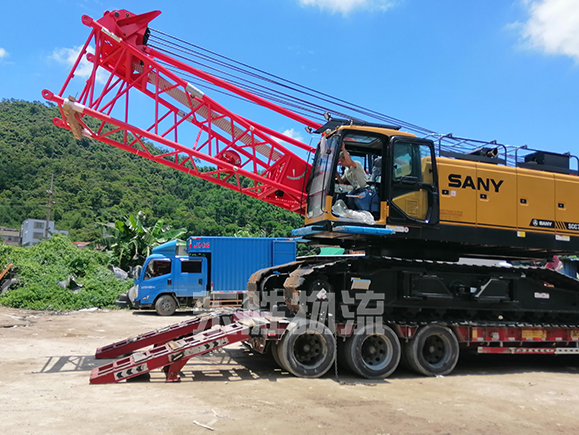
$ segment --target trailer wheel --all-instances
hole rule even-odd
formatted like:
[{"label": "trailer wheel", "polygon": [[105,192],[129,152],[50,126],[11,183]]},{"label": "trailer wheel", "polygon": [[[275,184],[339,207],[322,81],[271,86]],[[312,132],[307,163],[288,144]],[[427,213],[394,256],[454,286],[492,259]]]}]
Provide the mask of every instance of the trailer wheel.
[{"label": "trailer wheel", "polygon": [[342,370],[351,371],[346,359],[346,343],[345,339],[341,338],[338,338],[337,342],[337,346],[336,355],[338,365],[341,371]]},{"label": "trailer wheel", "polygon": [[336,346],[334,336],[328,327],[316,321],[300,318],[293,321],[288,327],[283,337],[277,345],[278,357],[283,368],[297,377],[316,378],[325,374],[332,366],[336,357]]},{"label": "trailer wheel", "polygon": [[170,295],[162,295],[156,300],[155,305],[155,309],[158,315],[165,316],[170,316],[174,314],[177,308],[177,304],[174,298]]},{"label": "trailer wheel", "polygon": [[345,359],[348,366],[354,373],[365,378],[371,379],[376,378],[385,378],[392,374],[398,366],[401,355],[401,346],[398,338],[392,329],[385,325],[379,324],[371,324],[357,330],[352,336],[347,339],[344,347]]},{"label": "trailer wheel", "polygon": [[285,369],[281,362],[279,358],[279,352],[278,347],[279,342],[272,341],[270,344],[270,349],[273,359],[277,366],[283,370],[285,370]]},{"label": "trailer wheel", "polygon": [[446,375],[452,372],[459,358],[459,346],[458,341],[454,333],[447,327],[436,325],[426,325],[418,330],[414,338],[409,342],[405,346],[406,359],[410,367],[415,371],[426,376]]}]

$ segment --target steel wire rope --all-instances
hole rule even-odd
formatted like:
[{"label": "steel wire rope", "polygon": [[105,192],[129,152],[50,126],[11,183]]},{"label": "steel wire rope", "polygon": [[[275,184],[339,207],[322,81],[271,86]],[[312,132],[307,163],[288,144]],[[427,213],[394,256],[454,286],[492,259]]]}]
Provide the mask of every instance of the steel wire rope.
[{"label": "steel wire rope", "polygon": [[[327,95],[306,87],[255,68],[216,53],[194,44],[182,40],[160,31],[156,30],[158,32],[172,38],[183,42],[189,45],[236,63],[261,72],[279,79],[296,85],[305,89],[308,89],[323,95]],[[448,142],[453,142],[450,146],[460,145],[460,142],[454,141],[454,143],[452,138],[446,137],[435,132],[395,118],[389,117],[386,115],[379,114],[387,119],[403,125],[422,130],[429,133],[432,136],[438,136],[442,139]],[[208,56],[192,50],[186,50],[195,55],[209,60],[216,63],[230,67],[230,68],[238,70],[256,77],[259,77],[268,81],[273,82],[273,81],[262,77],[250,72],[241,70],[240,68],[233,66],[221,61],[219,61]],[[282,86],[286,86],[282,84],[276,83]],[[339,99],[335,100],[344,101]],[[174,43],[170,43],[175,45]]]},{"label": "steel wire rope", "polygon": [[[318,108],[326,109],[323,107],[288,95],[284,93],[281,94],[290,98],[289,100],[277,97],[275,92],[272,88],[261,87],[255,83],[224,72],[225,76],[214,74],[215,76],[225,80],[227,76],[238,78],[244,82],[228,81],[259,96],[292,108],[297,112],[302,109],[300,113],[305,116],[320,115],[313,108]],[[441,135],[441,148],[449,150],[457,151],[458,148],[466,152],[475,144],[468,139],[458,139]],[[186,76],[191,80],[195,80],[197,84],[208,87],[218,92],[241,100],[248,101],[231,92],[225,91],[218,87],[195,76],[184,73],[176,67],[172,67],[170,64],[166,64],[167,68],[171,69],[182,76]],[[312,108],[308,108],[294,103],[289,103],[292,100],[304,102]],[[189,60],[200,65],[207,66],[206,64]],[[337,112],[337,114],[347,117],[349,115]],[[243,82],[254,84],[254,86],[244,84]],[[212,68],[215,71],[223,71]],[[266,89],[269,91],[264,91],[260,89]],[[336,113],[335,108],[332,111]],[[509,154],[508,158],[513,156]]]},{"label": "steel wire rope", "polygon": [[[285,82],[331,99],[329,100],[295,88],[248,71],[231,65],[224,62],[215,60],[206,55],[202,55],[195,51],[187,49],[175,43],[170,44],[181,47],[184,50],[222,65],[226,65],[231,68],[249,75],[292,90],[345,108],[379,120],[402,125],[409,129],[420,131],[421,133],[436,134],[435,132],[405,121],[374,111],[344,100],[299,84],[264,71],[206,49],[197,45],[188,42],[172,36],[160,31],[156,30],[155,31],[188,45],[194,47],[245,67]],[[329,111],[340,114],[333,109],[329,107],[324,107]],[[336,100],[347,105],[336,103]]]},{"label": "steel wire rope", "polygon": [[[182,58],[192,63],[206,67],[212,71],[216,71],[222,74],[211,73],[216,77],[227,81],[243,89],[270,100],[278,102],[283,102],[292,107],[297,107],[308,111],[321,117],[323,112],[330,110],[328,107],[322,106],[300,98],[276,90],[256,83],[235,75],[210,66],[171,51],[162,49],[157,46],[152,45],[150,46],[173,56]],[[341,116],[349,117],[348,114],[332,109],[332,112]],[[170,67],[173,71],[181,75],[186,75],[176,67]],[[312,109],[322,110],[322,113],[318,112]],[[226,91],[225,94],[229,93],[233,94],[233,92]],[[168,67],[169,63],[163,63]],[[238,80],[232,80],[231,77],[233,77]],[[311,109],[306,109],[308,105]],[[290,103],[294,101],[298,103]]]},{"label": "steel wire rope", "polygon": [[[291,100],[302,102],[314,108],[328,109],[325,107],[314,104],[284,93],[280,93],[290,99],[276,98],[276,91],[270,88],[264,87],[241,77],[222,71],[203,63],[195,61],[191,59],[186,60],[222,73],[230,77],[234,77],[246,83],[250,83],[253,85],[246,85],[240,82],[235,82],[236,85],[265,98],[274,101],[292,108],[296,113],[299,109],[303,109],[301,113],[305,115],[305,111],[310,112],[305,116],[309,116],[317,114],[314,110],[308,108],[294,103],[290,103]],[[451,149],[455,151],[460,148],[466,151],[466,149],[462,144],[470,146],[474,145],[467,139],[457,140],[452,137],[449,137],[435,134],[434,136],[439,136],[441,148]],[[216,91],[226,95],[232,96],[241,100],[246,100],[232,93],[218,88],[212,88]],[[199,57],[213,61],[204,55],[198,54]],[[215,61],[217,64],[228,66],[220,61]],[[176,72],[184,75],[180,70],[176,69]],[[333,112],[336,113],[336,109],[329,109]],[[223,75],[218,77],[226,80]],[[239,68],[234,67],[234,69],[239,71]],[[201,86],[207,86],[206,82]],[[341,114],[347,117],[347,114]],[[509,157],[513,157],[509,153]],[[250,75],[255,76],[255,74]]]},{"label": "steel wire rope", "polygon": [[[196,76],[184,73],[177,68],[167,64],[166,67],[192,84],[198,85],[215,92],[246,102],[259,106],[259,104],[250,100],[248,100],[236,94],[223,89],[218,86],[203,80]],[[254,93],[257,95],[282,104],[287,107],[291,107],[295,112],[307,117],[311,117],[312,114],[317,116],[323,120],[323,118],[319,113],[314,111],[314,110],[291,103],[285,101],[276,97],[255,91]]]},{"label": "steel wire rope", "polygon": [[[238,72],[290,90],[294,92],[312,97],[375,119],[399,125],[411,131],[421,133],[438,140],[441,149],[465,152],[476,144],[485,143],[492,144],[492,142],[477,141],[466,139],[456,139],[451,136],[441,134],[417,125],[389,116],[299,84],[235,60],[155,29],[150,29],[156,32],[191,47],[195,47],[197,51],[159,37],[152,32],[150,38],[158,40],[161,44],[171,46],[190,55]],[[319,105],[256,83],[242,77],[218,69],[212,66],[180,55],[186,60],[242,81],[235,84],[241,88],[252,92],[262,97],[296,109],[314,113],[312,109],[321,109],[348,118],[355,118],[332,107]],[[246,99],[235,95],[231,92],[214,88],[215,91],[246,101]],[[508,150],[507,159],[514,159],[512,152],[515,147],[499,143]],[[306,106],[300,106],[295,103],[290,103],[291,100],[300,102]],[[277,94],[285,95],[286,99],[275,96]],[[159,47],[155,47],[162,51],[169,51]],[[219,76],[221,79],[230,81],[223,76]],[[212,56],[204,54],[200,51],[211,54]],[[247,85],[242,83],[250,83],[254,86]],[[270,79],[269,75],[277,80]],[[262,89],[258,91],[255,86]],[[305,92],[299,88],[309,91]]]}]

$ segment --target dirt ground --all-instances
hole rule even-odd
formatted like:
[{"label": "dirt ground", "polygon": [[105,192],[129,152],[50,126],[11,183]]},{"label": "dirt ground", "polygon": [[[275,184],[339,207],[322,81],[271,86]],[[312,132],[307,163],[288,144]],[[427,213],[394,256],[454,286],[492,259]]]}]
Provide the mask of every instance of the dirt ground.
[{"label": "dirt ground", "polygon": [[0,308],[0,434],[207,434],[212,432],[226,434],[484,434],[579,434],[579,373],[577,356],[463,356],[451,377],[425,378],[400,369],[386,380],[376,382],[364,380],[340,372],[338,382],[333,371],[320,379],[300,379],[282,371],[267,357],[253,355],[240,344],[188,362],[184,368],[182,382],[167,384],[161,371],[154,372],[149,382],[89,385],[90,369],[107,362],[93,357],[96,348],[138,334],[187,319],[191,311],[167,319],[147,312],[112,311],[84,311],[59,314]]}]

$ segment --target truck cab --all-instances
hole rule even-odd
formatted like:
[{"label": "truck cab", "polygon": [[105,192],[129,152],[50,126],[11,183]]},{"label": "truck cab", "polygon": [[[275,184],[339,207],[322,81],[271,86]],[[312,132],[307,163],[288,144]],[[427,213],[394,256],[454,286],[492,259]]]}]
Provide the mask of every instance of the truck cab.
[{"label": "truck cab", "polygon": [[208,295],[207,286],[208,278],[207,261],[206,257],[191,257],[187,255],[180,255],[177,241],[173,241],[152,250],[153,254],[146,258],[140,275],[135,281],[135,285],[129,293],[130,304],[135,308],[139,309],[154,308],[161,315],[172,315],[179,305],[190,306],[197,300],[201,301]]}]

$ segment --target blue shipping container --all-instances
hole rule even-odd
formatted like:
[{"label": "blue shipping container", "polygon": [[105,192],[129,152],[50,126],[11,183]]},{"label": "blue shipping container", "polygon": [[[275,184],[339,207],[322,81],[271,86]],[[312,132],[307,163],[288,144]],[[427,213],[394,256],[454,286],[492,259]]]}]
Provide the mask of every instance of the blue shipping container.
[{"label": "blue shipping container", "polygon": [[190,237],[187,241],[187,246],[186,250],[189,255],[202,255],[208,259],[208,279],[213,293],[245,292],[248,279],[254,272],[260,269],[295,261],[296,257],[296,243],[293,239],[271,238],[202,237]]}]

